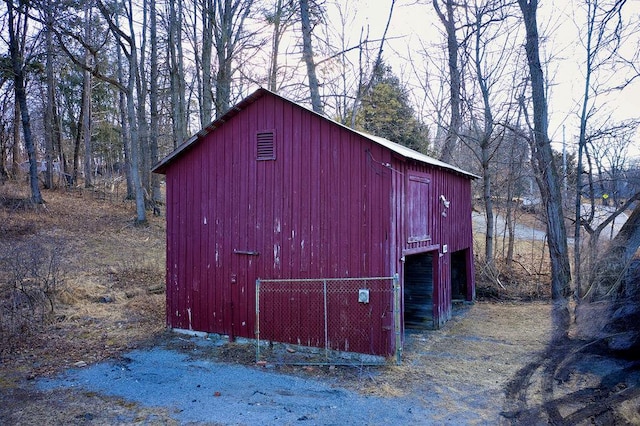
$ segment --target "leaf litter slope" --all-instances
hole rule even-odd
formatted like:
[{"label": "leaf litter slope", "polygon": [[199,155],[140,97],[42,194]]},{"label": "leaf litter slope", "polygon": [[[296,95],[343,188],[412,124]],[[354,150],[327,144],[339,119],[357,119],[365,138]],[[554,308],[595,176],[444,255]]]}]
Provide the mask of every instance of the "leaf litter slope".
[{"label": "leaf litter slope", "polygon": [[[407,333],[403,365],[380,368],[279,367],[268,371],[253,365],[253,347],[222,342],[212,345],[164,332],[164,296],[155,291],[164,280],[164,221],[152,216],[148,227],[133,227],[133,206],[123,202],[97,199],[92,191],[46,192],[47,207],[35,209],[22,202],[29,198],[25,188],[8,185],[0,188],[1,248],[31,238],[63,241],[65,246],[66,287],[60,296],[55,321],[24,334],[16,343],[1,342],[0,417],[12,424],[79,424],[180,423],[186,420],[210,424],[229,423],[208,411],[201,415],[173,400],[158,402],[98,388],[91,382],[79,386],[42,389],[33,384],[56,379],[65,371],[87,372],[96,369],[131,367],[131,359],[144,351],[165,350],[178,357],[181,364],[206,361],[211,369],[244,367],[251,375],[265,374],[312,380],[312,385],[339,390],[335,395],[356,395],[339,401],[341,405],[357,399],[363,405],[351,407],[364,412],[376,403],[393,416],[395,406],[399,418],[408,420],[419,414],[426,423],[458,422],[473,424],[508,422],[533,413],[546,403],[535,386],[541,373],[535,367],[548,351],[550,306],[545,304],[509,304],[481,303],[461,309],[441,331]],[[235,381],[226,391],[217,398],[247,408],[260,397],[296,398],[296,391],[265,389],[249,397],[233,390],[243,385]],[[323,398],[316,398],[319,406],[296,418],[321,422]],[[629,401],[611,409],[620,418],[634,419]],[[567,380],[575,391],[586,385],[577,372]],[[514,379],[528,371],[534,371],[516,392]],[[271,408],[286,411],[296,404],[282,403]],[[171,396],[172,386],[167,381],[160,392]],[[184,391],[184,397],[198,400],[200,394]],[[192,379],[195,384],[203,369],[195,368]],[[259,408],[274,418],[262,401]],[[594,384],[598,379],[588,375],[589,383]],[[101,303],[107,295],[112,303]],[[512,405],[513,399],[527,403]],[[376,424],[375,418],[368,417],[370,423]],[[505,404],[505,388],[509,398]]]}]

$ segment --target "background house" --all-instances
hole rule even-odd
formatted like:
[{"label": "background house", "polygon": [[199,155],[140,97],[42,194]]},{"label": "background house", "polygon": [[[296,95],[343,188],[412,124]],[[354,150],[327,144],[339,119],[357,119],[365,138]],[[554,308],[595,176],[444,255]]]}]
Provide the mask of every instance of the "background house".
[{"label": "background house", "polygon": [[166,174],[167,202],[167,321],[169,327],[253,338],[256,330],[256,279],[307,279],[388,277],[399,274],[401,321],[394,324],[392,292],[372,293],[371,301],[359,302],[359,286],[342,291],[330,309],[341,323],[324,338],[312,329],[317,322],[318,308],[306,297],[283,297],[270,312],[262,312],[262,323],[278,324],[260,338],[322,346],[330,339],[332,348],[383,355],[393,354],[400,341],[395,338],[406,327],[438,327],[451,317],[452,299],[472,301],[475,295],[471,219],[471,174],[387,140],[357,132],[261,88],[190,139],[155,166],[154,172]]}]

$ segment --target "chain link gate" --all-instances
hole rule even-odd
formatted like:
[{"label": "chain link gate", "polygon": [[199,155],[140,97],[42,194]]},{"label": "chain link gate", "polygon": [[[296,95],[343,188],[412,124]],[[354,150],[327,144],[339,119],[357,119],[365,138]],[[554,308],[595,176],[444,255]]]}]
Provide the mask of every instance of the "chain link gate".
[{"label": "chain link gate", "polygon": [[401,354],[401,334],[400,289],[398,275],[389,277],[297,279],[256,279],[256,319],[255,323],[256,349],[256,361],[294,365],[376,365],[385,364],[391,355],[399,365]]}]

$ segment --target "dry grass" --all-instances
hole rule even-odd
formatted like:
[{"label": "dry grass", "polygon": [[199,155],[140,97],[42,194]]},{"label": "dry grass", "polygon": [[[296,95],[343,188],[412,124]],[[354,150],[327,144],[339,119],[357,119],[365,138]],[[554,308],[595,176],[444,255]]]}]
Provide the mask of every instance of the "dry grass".
[{"label": "dry grass", "polygon": [[[156,294],[164,282],[164,218],[149,217],[149,225],[134,227],[134,206],[110,197],[95,197],[93,191],[45,192],[46,206],[31,206],[25,187],[8,183],[0,187],[0,250],[5,251],[16,244],[35,239],[45,245],[59,244],[62,248],[65,287],[58,293],[53,320],[10,342],[0,341],[0,364],[3,370],[0,381],[0,415],[8,413],[16,425],[75,418],[76,423],[109,424],[115,419],[128,423],[174,423],[166,409],[148,409],[117,399],[70,389],[57,394],[57,400],[50,403],[51,396],[25,385],[25,380],[59,372],[80,362],[89,364],[118,356],[129,349],[161,342],[171,348],[193,352],[194,344],[186,339],[168,338],[165,331],[164,294]],[[547,346],[551,328],[550,304],[541,303],[515,304],[480,302],[465,308],[440,330],[412,334],[407,337],[402,365],[381,368],[361,367],[284,367],[279,371],[322,379],[366,394],[393,398],[410,395],[429,404],[436,404],[452,416],[472,412],[484,424],[497,422],[495,411],[505,402],[505,389],[525,366],[536,363]],[[546,252],[541,242],[519,242],[517,248],[522,264],[501,275],[505,289],[495,290],[496,283],[486,284],[491,298],[535,299],[548,295]],[[252,365],[255,361],[253,346],[228,344],[206,353],[217,360]],[[597,384],[602,374],[575,370],[565,382],[555,388],[561,397]],[[640,421],[636,396],[613,407],[618,420],[631,424]],[[527,403],[534,408],[541,403],[542,382],[537,381],[527,391]],[[452,423],[448,418],[434,419],[435,423]],[[42,412],[42,406],[51,403],[49,412]],[[562,409],[575,410],[570,401]],[[607,369],[617,367],[612,361]],[[479,293],[484,282],[479,280]]]},{"label": "dry grass", "polygon": [[0,343],[0,355],[4,366],[32,377],[59,371],[78,362],[92,363],[118,354],[123,351],[139,345],[164,329],[164,294],[151,294],[150,289],[156,289],[164,284],[164,218],[150,217],[148,226],[134,227],[134,210],[131,203],[120,201],[107,201],[95,197],[93,191],[78,189],[68,192],[44,191],[45,205],[35,206],[30,203],[26,186],[8,183],[0,187],[0,220],[2,235],[0,248],[4,253],[9,248],[25,241],[36,241],[46,246],[64,247],[61,264],[64,275],[65,286],[58,292],[54,318],[51,323],[39,325],[31,332]]},{"label": "dry grass", "polygon": [[390,367],[380,379],[384,381],[386,387],[380,387],[373,383],[366,388],[368,392],[379,395],[404,393],[408,389],[419,388],[425,384],[447,387],[453,383],[481,387],[485,389],[502,389],[513,373],[529,359],[545,347],[550,328],[550,305],[538,303],[524,305],[506,304],[480,303],[455,318],[442,329],[437,331],[427,331],[413,335],[408,339],[403,365]]}]

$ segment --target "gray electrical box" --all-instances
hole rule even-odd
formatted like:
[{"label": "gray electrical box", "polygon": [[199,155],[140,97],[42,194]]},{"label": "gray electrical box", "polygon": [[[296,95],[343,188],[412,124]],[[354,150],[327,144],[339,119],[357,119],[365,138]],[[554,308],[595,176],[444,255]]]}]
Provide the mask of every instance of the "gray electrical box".
[{"label": "gray electrical box", "polygon": [[369,289],[359,289],[358,297],[358,301],[361,303],[369,303]]}]

